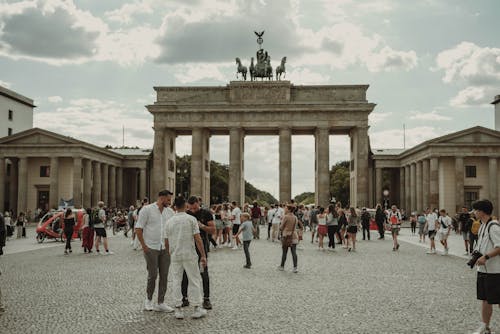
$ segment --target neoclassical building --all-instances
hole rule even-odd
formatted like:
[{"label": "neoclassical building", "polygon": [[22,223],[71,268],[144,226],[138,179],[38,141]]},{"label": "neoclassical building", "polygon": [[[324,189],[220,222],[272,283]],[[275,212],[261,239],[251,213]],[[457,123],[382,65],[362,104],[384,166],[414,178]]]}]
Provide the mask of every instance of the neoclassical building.
[{"label": "neoclassical building", "polygon": [[106,149],[69,137],[38,128],[34,128],[9,136],[0,138],[0,210],[11,209],[18,212],[39,208],[46,209],[56,208],[65,202],[72,201],[76,208],[95,206],[101,199],[110,207],[120,207],[136,203],[137,199],[145,197],[149,192],[149,164],[151,151],[138,149]]}]

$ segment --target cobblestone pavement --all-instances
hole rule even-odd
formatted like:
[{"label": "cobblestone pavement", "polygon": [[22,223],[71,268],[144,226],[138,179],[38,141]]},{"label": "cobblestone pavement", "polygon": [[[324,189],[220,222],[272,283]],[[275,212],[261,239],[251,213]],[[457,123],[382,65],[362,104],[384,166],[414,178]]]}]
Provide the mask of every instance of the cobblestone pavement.
[{"label": "cobblestone pavement", "polygon": [[[121,334],[136,333],[444,333],[469,333],[480,321],[479,303],[475,300],[475,272],[466,267],[463,258],[425,255],[419,247],[404,242],[399,252],[392,252],[391,240],[360,241],[355,254],[338,247],[336,252],[317,251],[307,232],[303,250],[299,250],[299,274],[292,273],[290,253],[284,273],[276,269],[280,261],[281,249],[278,244],[263,240],[253,241],[251,247],[253,269],[243,269],[244,253],[226,248],[211,252],[209,258],[212,301],[214,309],[209,311],[208,318],[176,320],[173,315],[142,311],[145,294],[146,269],[142,253],[131,249],[128,239],[118,235],[110,241],[114,256],[84,255],[78,242],[74,242],[74,254],[63,256],[63,246],[6,255],[0,258],[2,273],[0,281],[7,311],[0,319],[0,333],[117,333]],[[500,312],[494,308],[494,328],[500,331]],[[169,285],[166,301],[172,304],[172,291]]]}]

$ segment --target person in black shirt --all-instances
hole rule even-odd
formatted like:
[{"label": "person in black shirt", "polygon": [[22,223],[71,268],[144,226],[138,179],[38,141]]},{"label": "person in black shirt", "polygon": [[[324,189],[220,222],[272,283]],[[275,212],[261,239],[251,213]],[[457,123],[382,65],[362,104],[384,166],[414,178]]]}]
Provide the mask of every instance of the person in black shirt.
[{"label": "person in black shirt", "polygon": [[66,238],[66,244],[64,254],[68,256],[68,250],[71,254],[72,252],[71,245],[71,241],[76,221],[75,217],[72,211],[72,209],[68,208],[65,213],[64,218],[64,234]]},{"label": "person in black shirt", "polygon": [[[198,224],[200,231],[200,236],[203,242],[205,252],[208,258],[209,246],[209,238],[216,230],[212,213],[208,210],[200,207],[200,200],[195,196],[191,196],[188,200],[188,209],[186,213],[193,216],[198,220]],[[208,309],[213,309],[210,300],[210,290],[208,268],[206,265],[201,273],[203,286],[204,299],[203,304],[203,308]],[[187,298],[188,284],[188,279],[186,273],[184,272],[181,288],[183,299],[182,307],[188,306],[189,302]],[[201,258],[197,249],[197,251],[200,260]]]},{"label": "person in black shirt", "polygon": [[365,239],[365,233],[366,231],[366,236],[369,241],[370,239],[370,221],[371,217],[369,213],[366,208],[363,207],[362,210],[361,219],[363,238],[364,241]]},{"label": "person in black shirt", "polygon": [[379,236],[378,240],[383,240],[385,235],[384,226],[385,223],[387,218],[382,209],[381,205],[379,204],[377,204],[375,216],[375,220],[378,228]]},{"label": "person in black shirt", "polygon": [[469,242],[469,235],[471,230],[472,222],[469,212],[467,207],[462,207],[462,211],[459,215],[458,219],[459,223],[459,228],[463,237],[465,249],[465,254],[463,255],[469,255],[469,250],[472,255],[473,249]]}]

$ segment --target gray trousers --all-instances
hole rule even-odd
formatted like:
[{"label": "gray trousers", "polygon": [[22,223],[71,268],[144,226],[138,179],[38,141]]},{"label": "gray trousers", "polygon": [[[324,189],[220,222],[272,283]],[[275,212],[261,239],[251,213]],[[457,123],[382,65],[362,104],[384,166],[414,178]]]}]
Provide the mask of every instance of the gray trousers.
[{"label": "gray trousers", "polygon": [[146,253],[144,255],[146,262],[148,274],[147,283],[147,296],[148,300],[152,300],[155,289],[156,283],[156,279],[159,273],[158,296],[158,304],[164,303],[164,299],[167,289],[167,283],[168,275],[170,264],[170,256],[165,249],[160,251],[151,249]]}]

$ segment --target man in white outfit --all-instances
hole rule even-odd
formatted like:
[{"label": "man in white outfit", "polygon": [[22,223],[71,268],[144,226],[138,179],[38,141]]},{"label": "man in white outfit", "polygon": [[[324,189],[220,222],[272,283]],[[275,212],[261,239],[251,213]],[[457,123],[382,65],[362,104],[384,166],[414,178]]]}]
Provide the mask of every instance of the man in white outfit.
[{"label": "man in white outfit", "polygon": [[[181,290],[181,286],[184,272],[185,271],[188,278],[189,290],[190,295],[189,299],[191,303],[195,308],[192,317],[197,318],[204,317],[208,312],[201,307],[202,303],[202,295],[200,270],[204,270],[207,264],[207,260],[205,251],[201,237],[197,219],[186,213],[186,201],[181,195],[174,200],[174,205],[177,212],[174,216],[167,221],[167,226],[164,232],[165,248],[169,250],[171,259],[171,266],[170,270],[172,277],[173,290],[175,302],[175,317],[178,319],[183,319],[184,315],[181,307],[183,298]],[[198,255],[195,248],[195,244],[200,256],[200,260],[198,265]]]}]

